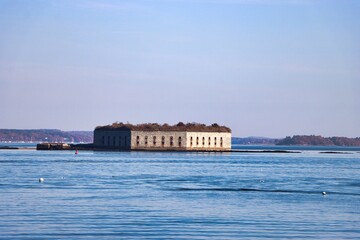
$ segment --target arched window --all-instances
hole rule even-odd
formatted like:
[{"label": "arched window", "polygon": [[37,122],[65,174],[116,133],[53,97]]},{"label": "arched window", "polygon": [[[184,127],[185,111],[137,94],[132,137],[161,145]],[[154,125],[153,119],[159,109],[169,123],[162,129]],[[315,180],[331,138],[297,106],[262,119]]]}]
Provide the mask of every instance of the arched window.
[{"label": "arched window", "polygon": [[217,139],[218,138],[214,137],[214,144],[216,147],[217,143]]},{"label": "arched window", "polygon": [[178,144],[180,148],[182,144],[182,138],[180,136],[178,139]]},{"label": "arched window", "polygon": [[199,137],[197,137],[196,140],[196,145],[199,145]]},{"label": "arched window", "polygon": [[193,142],[193,137],[190,137],[190,145],[192,148]]},{"label": "arched window", "polygon": [[148,136],[145,136],[144,140],[145,142],[146,147],[148,144]]},{"label": "arched window", "polygon": [[211,138],[209,136],[208,140],[208,144],[210,147],[211,143]]},{"label": "arched window", "polygon": [[161,145],[164,146],[165,144],[165,136],[162,136]]},{"label": "arched window", "polygon": [[105,136],[102,136],[102,145],[105,145]]},{"label": "arched window", "polygon": [[140,137],[138,135],[136,138],[136,144],[139,145],[140,143]]},{"label": "arched window", "polygon": [[202,144],[204,147],[205,143],[205,137],[203,137],[202,140]]},{"label": "arched window", "polygon": [[170,145],[172,148],[173,144],[173,136],[170,136]]},{"label": "arched window", "polygon": [[155,147],[156,143],[156,136],[153,136],[153,144]]},{"label": "arched window", "polygon": [[220,146],[223,147],[223,138],[221,136],[220,141]]}]

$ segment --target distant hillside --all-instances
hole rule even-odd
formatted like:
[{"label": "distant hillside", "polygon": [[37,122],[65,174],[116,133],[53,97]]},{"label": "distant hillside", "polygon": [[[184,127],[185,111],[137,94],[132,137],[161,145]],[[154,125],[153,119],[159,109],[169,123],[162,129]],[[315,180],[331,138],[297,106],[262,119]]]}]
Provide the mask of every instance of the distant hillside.
[{"label": "distant hillside", "polygon": [[278,139],[274,139],[261,137],[245,137],[247,138],[232,137],[232,144],[250,145],[274,145],[277,140],[278,142]]},{"label": "distant hillside", "polygon": [[55,129],[39,129],[29,130],[7,129],[0,129],[0,142],[84,142],[88,143],[89,142],[93,142],[93,131],[63,131]]},{"label": "distant hillside", "polygon": [[280,140],[275,144],[278,145],[303,145],[322,146],[360,146],[360,138],[355,138],[337,137],[333,137],[325,138],[321,136],[309,135],[296,135],[292,137],[289,136],[284,139]]}]

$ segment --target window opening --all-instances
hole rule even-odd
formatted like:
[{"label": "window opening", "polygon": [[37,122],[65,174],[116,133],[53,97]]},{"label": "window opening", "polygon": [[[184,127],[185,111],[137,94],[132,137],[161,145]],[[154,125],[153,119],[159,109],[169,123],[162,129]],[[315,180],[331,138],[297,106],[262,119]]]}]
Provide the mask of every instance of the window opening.
[{"label": "window opening", "polygon": [[173,136],[171,136],[170,139],[170,145],[172,148],[173,144]]}]

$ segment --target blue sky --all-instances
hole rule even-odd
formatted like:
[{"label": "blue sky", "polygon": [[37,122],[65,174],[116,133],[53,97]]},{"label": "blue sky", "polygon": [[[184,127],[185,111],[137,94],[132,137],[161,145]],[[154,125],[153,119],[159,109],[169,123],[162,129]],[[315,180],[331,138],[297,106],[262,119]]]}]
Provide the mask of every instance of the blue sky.
[{"label": "blue sky", "polygon": [[352,0],[136,0],[129,1],[65,0],[35,0],[31,1],[0,0],[0,128],[55,128],[65,130],[93,130],[95,126],[119,121],[135,123],[154,122],[175,124],[179,121],[223,124],[232,128],[234,136],[257,136],[280,137],[297,134],[313,134],[327,136],[360,137],[360,1]]}]

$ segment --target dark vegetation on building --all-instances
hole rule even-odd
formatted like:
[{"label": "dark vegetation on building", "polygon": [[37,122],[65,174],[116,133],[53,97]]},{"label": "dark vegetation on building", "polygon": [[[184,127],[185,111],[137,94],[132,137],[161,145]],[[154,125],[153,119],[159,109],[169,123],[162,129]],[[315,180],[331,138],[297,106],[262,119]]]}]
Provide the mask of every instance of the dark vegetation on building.
[{"label": "dark vegetation on building", "polygon": [[113,130],[120,131],[118,130],[127,131],[177,131],[200,132],[227,132],[231,133],[231,129],[225,126],[221,126],[216,123],[209,125],[202,124],[198,123],[188,123],[184,124],[183,122],[179,122],[178,124],[174,125],[170,125],[166,123],[165,124],[151,123],[137,124],[137,125],[126,123],[116,122],[110,125],[96,127],[95,130]]}]

